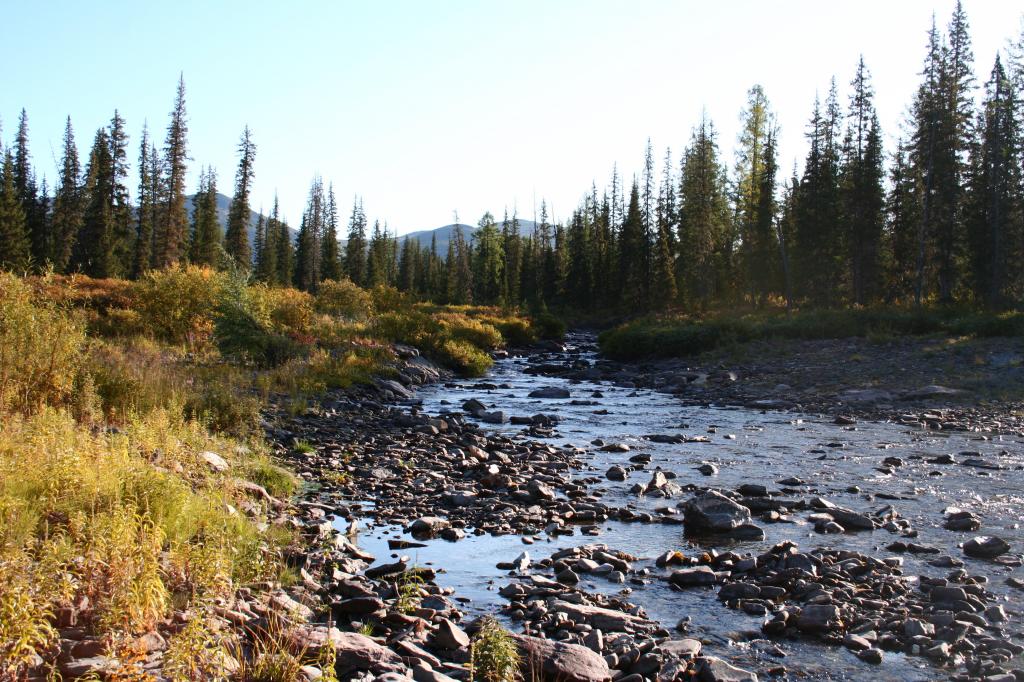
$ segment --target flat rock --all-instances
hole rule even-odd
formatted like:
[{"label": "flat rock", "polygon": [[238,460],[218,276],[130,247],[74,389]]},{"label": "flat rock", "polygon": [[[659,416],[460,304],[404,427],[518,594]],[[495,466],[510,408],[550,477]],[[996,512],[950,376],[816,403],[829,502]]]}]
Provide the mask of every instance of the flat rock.
[{"label": "flat rock", "polygon": [[533,390],[528,394],[531,398],[554,399],[567,399],[571,397],[568,389],[557,387],[546,387]]},{"label": "flat rock", "polygon": [[696,659],[695,666],[697,680],[701,682],[757,682],[758,678],[755,673],[736,667],[717,657],[704,656]]},{"label": "flat rock", "polygon": [[612,675],[607,662],[604,658],[595,652],[581,645],[559,642],[523,635],[513,634],[512,636],[519,648],[524,679],[535,680],[539,679],[561,682],[610,682]]},{"label": "flat rock", "polygon": [[390,649],[361,634],[345,632],[340,632],[332,636],[336,650],[336,674],[343,679],[348,679],[354,673],[360,671],[367,671],[377,674],[396,671],[404,669],[404,665],[400,656]]}]

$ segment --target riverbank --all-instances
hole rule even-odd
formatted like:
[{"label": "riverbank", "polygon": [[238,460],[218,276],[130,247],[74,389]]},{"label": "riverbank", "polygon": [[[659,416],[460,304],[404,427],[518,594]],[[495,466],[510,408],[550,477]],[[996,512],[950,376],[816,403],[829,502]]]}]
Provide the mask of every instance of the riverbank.
[{"label": "riverbank", "polygon": [[294,606],[281,590],[306,580],[287,557],[328,537],[306,525],[307,513],[292,496],[304,483],[276,457],[264,435],[266,410],[301,416],[332,391],[375,391],[382,401],[406,394],[401,381],[421,383],[439,377],[438,367],[402,343],[415,343],[450,372],[468,376],[485,372],[505,338],[535,339],[529,320],[495,309],[417,305],[385,286],[367,292],[346,282],[324,282],[316,295],[247,282],[244,275],[184,266],[148,274],[136,282],[69,277],[22,278],[0,272],[0,612],[0,678],[127,679],[296,679],[299,667],[331,657],[287,636],[281,612]]},{"label": "riverbank", "polygon": [[601,333],[601,348],[609,360],[588,373],[593,378],[599,369],[603,378],[671,392],[690,404],[721,403],[767,409],[791,409],[949,429],[1020,433],[1024,426],[1024,317],[1019,313],[1000,314],[949,309],[870,309],[710,316],[703,320],[680,317],[637,319]]}]

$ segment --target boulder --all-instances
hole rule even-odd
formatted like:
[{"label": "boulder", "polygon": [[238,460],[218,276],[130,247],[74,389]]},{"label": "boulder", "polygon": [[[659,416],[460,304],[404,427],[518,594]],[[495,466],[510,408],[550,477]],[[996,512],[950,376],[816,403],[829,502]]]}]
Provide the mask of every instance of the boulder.
[{"label": "boulder", "polygon": [[963,552],[968,556],[979,558],[993,558],[1004,554],[1010,550],[1010,546],[1006,541],[1001,538],[993,536],[977,536],[964,543],[963,548]]},{"label": "boulder", "polygon": [[525,680],[546,680],[561,682],[610,682],[612,675],[605,659],[593,651],[580,645],[559,642],[523,635],[512,635],[520,651],[522,671]]},{"label": "boulder", "polygon": [[439,517],[431,516],[419,518],[412,522],[406,531],[418,536],[427,536],[434,535],[446,528],[448,528],[450,524],[448,520]]},{"label": "boulder", "polygon": [[546,387],[533,390],[528,394],[531,398],[554,399],[566,399],[570,398],[570,393],[567,389],[559,387]]},{"label": "boulder", "polygon": [[797,621],[797,627],[801,632],[813,634],[820,634],[837,631],[843,627],[843,623],[839,609],[835,605],[827,604],[809,604],[804,606]]},{"label": "boulder", "polygon": [[336,648],[336,659],[335,670],[340,679],[349,679],[355,673],[361,671],[368,671],[377,674],[404,670],[404,665],[399,655],[390,649],[359,633],[340,632],[331,636]]},{"label": "boulder", "polygon": [[468,647],[470,643],[470,637],[459,626],[445,618],[439,620],[437,629],[434,633],[433,638],[434,643],[441,649],[452,650],[462,649]]},{"label": "boulder", "polygon": [[697,657],[695,663],[696,679],[702,682],[757,682],[758,678],[755,673],[736,667],[716,657],[708,656]]},{"label": "boulder", "polygon": [[708,566],[701,565],[691,568],[683,569],[673,572],[669,579],[672,584],[680,587],[703,586],[708,586],[716,584],[718,578],[714,571]]},{"label": "boulder", "polygon": [[689,533],[720,533],[730,531],[750,522],[751,517],[750,510],[718,492],[714,491],[709,491],[689,499],[683,506],[684,522]]},{"label": "boulder", "polygon": [[618,465],[614,465],[608,469],[606,473],[606,479],[614,481],[625,481],[627,476],[626,470],[622,467]]}]

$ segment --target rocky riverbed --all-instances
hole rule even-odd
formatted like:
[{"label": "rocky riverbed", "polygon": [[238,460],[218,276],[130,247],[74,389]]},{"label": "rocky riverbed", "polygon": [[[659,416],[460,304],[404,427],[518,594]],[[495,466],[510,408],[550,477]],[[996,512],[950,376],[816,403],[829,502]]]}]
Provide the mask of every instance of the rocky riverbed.
[{"label": "rocky riverbed", "polygon": [[587,337],[571,339],[569,346],[501,359],[485,380],[451,382],[410,351],[398,380],[336,397],[298,417],[278,416],[269,433],[310,484],[296,522],[314,542],[290,559],[304,580],[269,604],[284,612],[298,604],[311,609],[310,642],[334,638],[342,677],[411,676],[418,680],[466,679],[467,646],[478,616],[497,613],[515,633],[534,670],[560,679],[705,680],[784,676],[796,679],[1024,679],[1020,508],[1024,447],[1013,434],[863,421],[864,417],[689,404],[668,393],[637,388],[621,375],[610,381],[570,374],[601,366]]}]

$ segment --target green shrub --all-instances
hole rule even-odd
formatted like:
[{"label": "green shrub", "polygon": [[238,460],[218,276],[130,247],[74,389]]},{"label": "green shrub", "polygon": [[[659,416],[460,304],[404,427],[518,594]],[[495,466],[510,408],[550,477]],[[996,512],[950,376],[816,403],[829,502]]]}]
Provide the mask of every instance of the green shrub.
[{"label": "green shrub", "polygon": [[521,659],[517,645],[510,633],[506,630],[492,617],[485,617],[471,643],[471,679],[486,682],[514,682],[517,678],[520,669]]},{"label": "green shrub", "polygon": [[532,324],[540,338],[548,340],[562,340],[565,336],[567,329],[566,324],[560,319],[548,312],[543,312],[534,317]]},{"label": "green shrub", "polygon": [[264,287],[248,287],[242,275],[228,277],[220,292],[214,324],[214,336],[219,351],[225,357],[244,364],[251,363],[264,368],[277,366],[304,353],[301,345],[292,338],[272,329],[269,324],[266,304],[270,300]]}]

